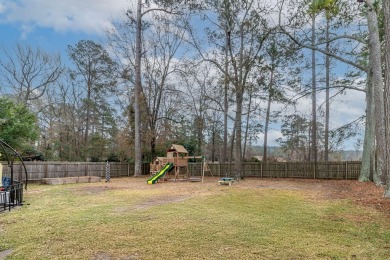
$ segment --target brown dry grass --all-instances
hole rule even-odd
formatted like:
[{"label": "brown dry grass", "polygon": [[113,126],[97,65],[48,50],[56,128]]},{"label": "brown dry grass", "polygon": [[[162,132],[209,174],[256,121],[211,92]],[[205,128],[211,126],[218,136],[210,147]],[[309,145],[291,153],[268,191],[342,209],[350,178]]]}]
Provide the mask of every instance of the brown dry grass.
[{"label": "brown dry grass", "polygon": [[237,182],[232,186],[219,186],[216,178],[207,178],[204,183],[181,182],[169,182],[147,185],[146,178],[119,178],[107,183],[74,184],[58,186],[31,185],[26,194],[26,205],[0,217],[0,250],[13,250],[8,259],[286,259],[385,259],[389,258],[390,230],[390,200],[381,197],[383,190],[370,183],[351,181],[288,179],[247,179]]}]

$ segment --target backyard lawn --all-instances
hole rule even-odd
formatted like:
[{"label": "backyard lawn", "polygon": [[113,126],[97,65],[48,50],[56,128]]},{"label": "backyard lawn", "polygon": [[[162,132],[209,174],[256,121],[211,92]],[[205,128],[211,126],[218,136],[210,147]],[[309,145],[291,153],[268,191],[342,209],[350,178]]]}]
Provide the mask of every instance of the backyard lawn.
[{"label": "backyard lawn", "polygon": [[117,178],[108,182],[60,185],[56,186],[30,184],[25,194],[25,206],[0,214],[0,251],[8,259],[390,259],[390,201],[381,197],[381,190],[370,183],[360,183],[356,181],[269,179],[246,179],[235,183],[231,186],[218,186],[218,179],[207,178],[205,182],[169,182],[147,185],[146,178]]}]

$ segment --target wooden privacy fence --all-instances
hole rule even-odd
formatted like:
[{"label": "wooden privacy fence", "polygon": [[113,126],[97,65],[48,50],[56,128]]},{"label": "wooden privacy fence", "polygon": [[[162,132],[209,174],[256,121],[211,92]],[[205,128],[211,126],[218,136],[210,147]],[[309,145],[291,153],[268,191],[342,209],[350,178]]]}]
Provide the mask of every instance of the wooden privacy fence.
[{"label": "wooden privacy fence", "polygon": [[[361,161],[351,161],[347,162],[319,162],[315,163],[309,162],[290,162],[244,163],[243,168],[243,176],[248,177],[273,178],[299,178],[322,179],[357,179],[360,173],[361,165]],[[94,162],[44,162],[38,161],[36,162],[25,162],[28,174],[29,181],[41,181],[42,178],[55,178],[85,176],[96,176],[105,177],[106,163],[102,162],[92,163]],[[205,176],[232,177],[236,176],[234,163],[209,163],[207,165],[210,170],[205,172]],[[110,174],[113,178],[117,177],[134,176],[134,164],[128,163],[124,163],[110,162]],[[189,172],[190,176],[200,176],[204,165],[201,163],[189,163]],[[14,163],[14,178],[20,181],[24,181],[24,175],[20,163]],[[10,176],[10,168],[3,162],[3,176]],[[144,163],[142,169],[143,175],[149,175],[149,163]]]},{"label": "wooden privacy fence", "polygon": [[[360,173],[361,165],[360,161],[347,161],[342,162],[319,162],[315,163],[311,162],[272,162],[244,163],[243,168],[243,175],[246,177],[274,178],[298,178],[321,179],[358,179]],[[210,170],[205,172],[206,176],[212,175],[222,177],[235,177],[235,165],[232,163],[220,163],[210,164],[207,165]],[[189,170],[191,176],[196,176],[201,174],[203,165],[198,163],[189,163]]]},{"label": "wooden privacy fence", "polygon": [[[24,162],[28,173],[29,181],[37,182],[44,178],[78,177],[79,176],[96,176],[105,177],[106,166],[106,162],[47,162],[37,161],[35,162]],[[117,177],[134,176],[134,164],[124,163],[110,162],[110,177]],[[14,179],[24,181],[25,177],[24,172],[22,175],[22,165],[16,162],[14,165]],[[7,162],[3,163],[3,176],[10,176],[10,167],[7,167]],[[143,164],[142,171],[143,174],[149,174],[149,164]]]}]

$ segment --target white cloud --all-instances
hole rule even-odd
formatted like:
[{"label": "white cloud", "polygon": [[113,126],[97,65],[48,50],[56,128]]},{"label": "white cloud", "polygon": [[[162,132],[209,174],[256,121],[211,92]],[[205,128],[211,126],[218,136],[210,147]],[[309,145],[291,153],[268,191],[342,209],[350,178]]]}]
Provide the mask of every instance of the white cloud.
[{"label": "white cloud", "polygon": [[330,110],[332,121],[332,128],[336,128],[341,126],[354,120],[364,115],[366,107],[365,93],[357,91],[349,90],[346,95],[341,95],[336,101],[332,102],[331,107],[331,112]]},{"label": "white cloud", "polygon": [[101,34],[107,29],[111,27],[111,21],[116,17],[123,15],[124,11],[132,5],[130,0],[76,0],[59,1],[47,0],[17,0],[13,1],[4,1],[0,2],[0,21],[3,23],[15,23],[20,24],[23,32],[27,32],[22,27],[29,28],[30,32],[35,27],[51,28],[56,31],[61,32],[72,31],[93,34]]},{"label": "white cloud", "polygon": [[35,29],[31,26],[26,24],[23,24],[20,29],[21,29],[22,33],[21,35],[21,39],[25,40],[30,32],[31,32]]},{"label": "white cloud", "polygon": [[7,7],[5,7],[3,2],[0,2],[0,14],[5,12],[6,8]]},{"label": "white cloud", "polygon": [[[283,135],[280,130],[274,129],[270,129],[268,132],[268,136],[267,140],[268,146],[280,146],[278,145],[280,144],[275,141],[279,138],[283,138]],[[258,136],[257,145],[263,145],[264,143],[264,133],[260,133]]]}]

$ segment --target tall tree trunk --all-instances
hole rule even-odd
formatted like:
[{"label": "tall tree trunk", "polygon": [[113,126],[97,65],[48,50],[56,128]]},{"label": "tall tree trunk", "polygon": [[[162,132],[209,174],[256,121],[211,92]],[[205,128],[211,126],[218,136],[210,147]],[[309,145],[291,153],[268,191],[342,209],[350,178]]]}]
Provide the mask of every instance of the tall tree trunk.
[{"label": "tall tree trunk", "polygon": [[150,142],[151,152],[151,158],[149,159],[154,160],[156,156],[156,140],[155,127],[152,131],[152,134]]},{"label": "tall tree trunk", "polygon": [[269,94],[267,107],[266,114],[266,118],[264,131],[264,135],[263,152],[263,161],[267,161],[268,155],[268,135],[269,121],[270,117],[271,101],[271,94]]},{"label": "tall tree trunk", "polygon": [[263,161],[267,161],[268,154],[268,132],[270,117],[271,105],[272,99],[272,95],[273,89],[272,91],[273,83],[274,69],[271,70],[270,83],[268,89],[269,94],[268,96],[268,100],[266,114],[266,118],[264,131],[264,135],[263,154]]},{"label": "tall tree trunk", "polygon": [[243,156],[242,156],[244,160],[246,157],[247,143],[249,128],[249,123],[251,112],[250,114],[251,108],[252,96],[252,92],[251,92],[249,97],[248,110],[246,119],[246,123],[245,132],[244,141]]},{"label": "tall tree trunk", "polygon": [[375,108],[374,95],[372,86],[370,73],[367,74],[366,97],[366,113],[365,132],[363,148],[362,164],[361,173],[360,171],[359,181],[363,182],[372,181],[374,173],[375,157]]},{"label": "tall tree trunk", "polygon": [[309,161],[312,160],[311,153],[312,155],[312,145],[311,147],[312,141],[312,131],[313,133],[312,129],[313,125],[311,121],[308,128],[308,141],[307,146],[308,144],[307,154],[307,156],[305,152],[305,156],[303,156],[309,160]]},{"label": "tall tree trunk", "polygon": [[[196,129],[197,139],[197,144],[196,153],[198,154],[202,154],[202,148],[203,142],[202,144],[203,136],[203,128],[204,126],[203,121],[203,117],[200,115],[201,116],[197,116],[197,122],[195,127],[198,129]],[[203,114],[202,113],[200,110],[200,114]],[[201,110],[203,109],[199,109]]]},{"label": "tall tree trunk", "polygon": [[141,131],[141,127],[140,112],[141,114],[140,105],[141,83],[141,57],[142,53],[141,44],[142,22],[142,0],[138,0],[137,7],[137,17],[136,40],[135,66],[135,86],[134,97],[135,129],[135,136],[134,147],[135,149],[134,154],[135,166],[134,177],[141,176],[142,170],[142,154]]},{"label": "tall tree trunk", "polygon": [[226,32],[226,37],[225,58],[225,65],[224,86],[224,124],[223,141],[222,162],[226,162],[227,160],[227,151],[228,133],[227,129],[228,121],[228,90],[229,86],[228,69],[229,68],[228,63],[228,47],[229,41],[228,32]]},{"label": "tall tree trunk", "polygon": [[390,1],[384,1],[383,4],[384,19],[385,39],[385,102],[384,100],[385,108],[385,117],[386,121],[385,123],[386,135],[385,133],[386,141],[386,149],[387,147],[385,162],[385,168],[387,176],[387,183],[385,189],[384,197],[390,198]]},{"label": "tall tree trunk", "polygon": [[383,168],[384,166],[384,158],[386,158],[385,140],[384,121],[384,115],[383,82],[382,74],[381,51],[381,47],[379,35],[378,21],[378,17],[372,0],[367,0],[368,5],[367,16],[367,20],[369,35],[369,57],[370,69],[369,73],[371,77],[371,86],[374,90],[375,110],[375,126],[376,148],[376,175],[374,175],[374,182],[379,185],[384,185],[386,182],[386,176]]},{"label": "tall tree trunk", "polygon": [[233,156],[235,140],[236,133],[235,128],[236,130],[236,124],[233,125],[232,135],[231,133],[230,149],[229,158],[229,162],[232,162],[234,156]]},{"label": "tall tree trunk", "polygon": [[[326,55],[325,65],[326,69],[326,91],[325,112],[325,131],[324,136],[325,134],[324,140],[325,144],[324,151],[324,161],[329,161],[329,131],[330,109],[330,99],[329,101],[330,95],[330,56]],[[329,32],[330,28],[330,23],[329,19],[327,19],[326,24],[326,52],[330,52]]]},{"label": "tall tree trunk", "polygon": [[87,112],[86,121],[86,127],[84,135],[84,160],[87,161],[88,159],[88,146],[89,130],[90,126],[91,106],[90,107],[91,102],[91,98],[92,84],[90,80],[88,80],[87,85],[87,98],[86,103],[87,101],[86,108],[86,114]]},{"label": "tall tree trunk", "polygon": [[215,141],[216,142],[217,131],[216,130],[215,122],[214,120],[213,125],[211,129],[211,162],[214,163],[215,161],[215,157],[216,145]]},{"label": "tall tree trunk", "polygon": [[236,100],[236,107],[235,128],[236,133],[235,152],[235,164],[236,176],[239,180],[243,175],[242,150],[242,130],[241,126],[242,122],[242,115],[243,93],[243,85],[242,87],[241,85],[237,87]]},{"label": "tall tree trunk", "polygon": [[[317,112],[316,103],[316,55],[315,50],[312,50],[312,130],[311,137],[312,135],[311,152],[311,160],[315,162],[317,162],[317,119],[316,110]],[[311,45],[314,47],[316,43],[314,42],[316,41],[315,32],[316,28],[315,23],[316,21],[315,16],[313,13],[312,22],[312,30]]]},{"label": "tall tree trunk", "polygon": [[211,156],[211,160],[213,164],[215,162],[215,158],[216,144],[216,130],[215,123],[213,123],[212,132],[212,141]]}]

